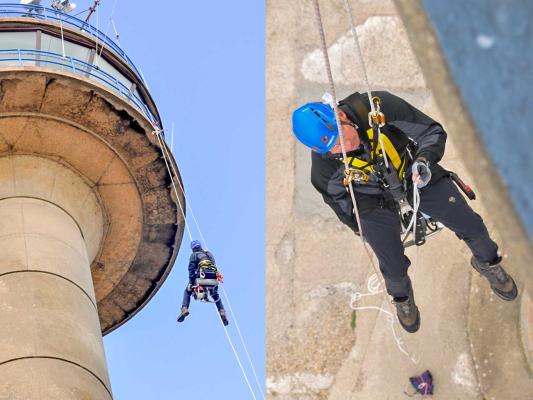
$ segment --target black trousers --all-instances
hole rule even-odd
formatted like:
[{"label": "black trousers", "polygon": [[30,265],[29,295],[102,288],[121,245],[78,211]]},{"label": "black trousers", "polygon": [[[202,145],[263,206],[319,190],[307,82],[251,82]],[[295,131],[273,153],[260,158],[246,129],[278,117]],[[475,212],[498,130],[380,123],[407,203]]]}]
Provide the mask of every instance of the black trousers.
[{"label": "black trousers", "polygon": [[[450,178],[446,177],[420,190],[420,210],[453,231],[460,239],[464,240],[478,261],[483,262],[492,262],[497,256],[498,247],[491,239],[482,218],[473,211]],[[405,256],[401,238],[401,229],[399,219],[396,211],[388,208],[376,208],[362,213],[360,217],[364,236],[378,258],[379,266],[385,281],[387,291],[391,296],[398,297],[408,296],[409,280],[407,273],[411,261]]]}]

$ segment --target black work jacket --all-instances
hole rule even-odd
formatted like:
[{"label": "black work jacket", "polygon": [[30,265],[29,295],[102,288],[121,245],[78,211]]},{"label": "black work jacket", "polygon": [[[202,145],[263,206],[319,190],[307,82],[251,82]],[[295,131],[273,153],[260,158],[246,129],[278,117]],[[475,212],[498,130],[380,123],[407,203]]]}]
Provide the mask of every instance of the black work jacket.
[{"label": "black work jacket", "polygon": [[209,260],[216,265],[214,257],[210,251],[204,250],[199,251],[194,251],[190,257],[188,271],[189,269],[189,278],[192,283],[197,276],[198,272],[198,264],[203,260]]},{"label": "black work jacket", "polygon": [[[380,130],[402,160],[398,165],[397,170],[407,182],[411,182],[411,168],[413,160],[422,156],[428,160],[432,174],[431,184],[445,175],[445,170],[437,164],[441,159],[445,150],[446,134],[441,125],[402,99],[388,92],[378,91],[371,94],[381,98],[381,110],[385,116],[386,125]],[[311,181],[313,185],[322,195],[324,200],[333,210],[341,221],[357,232],[350,194],[343,185],[344,171],[344,165],[341,156],[327,154],[321,155],[312,151],[312,160]],[[368,113],[370,109],[367,93],[355,93],[338,103],[340,107],[347,115],[352,122],[358,125],[358,130],[362,144],[360,148],[348,154],[348,159],[369,160],[375,142],[369,137],[372,133],[368,121]],[[371,178],[368,183],[360,184],[352,183],[358,204],[359,211],[363,213],[378,207],[395,207],[392,198],[378,181]],[[412,159],[408,154],[407,149],[411,151]]]}]

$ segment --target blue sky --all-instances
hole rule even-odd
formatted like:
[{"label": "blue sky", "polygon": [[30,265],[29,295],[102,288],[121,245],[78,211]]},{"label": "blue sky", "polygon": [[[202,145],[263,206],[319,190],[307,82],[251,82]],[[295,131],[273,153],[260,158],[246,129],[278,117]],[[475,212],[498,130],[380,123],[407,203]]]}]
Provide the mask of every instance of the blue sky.
[{"label": "blue sky", "polygon": [[[136,65],[142,69],[168,131],[175,122],[174,153],[183,178],[187,195],[206,239],[226,280],[225,286],[262,383],[265,372],[265,277],[265,195],[264,37],[265,11],[263,2],[245,0],[190,2],[163,1],[151,2],[118,0],[114,17],[120,36],[120,44]],[[181,325],[176,324],[183,290],[186,284],[189,241],[185,234],[178,260],[167,281],[149,304],[129,322],[104,338],[106,352],[115,399],[141,400],[180,399],[191,396],[233,400],[252,398],[219,322],[214,306],[208,304],[192,303],[190,317]],[[105,31],[114,0],[102,0],[98,21],[100,29]],[[88,7],[91,2],[79,0],[76,12]],[[238,345],[238,336],[231,324],[230,332]],[[95,15],[91,21],[94,26],[98,22]],[[109,36],[115,36],[110,28]]]}]

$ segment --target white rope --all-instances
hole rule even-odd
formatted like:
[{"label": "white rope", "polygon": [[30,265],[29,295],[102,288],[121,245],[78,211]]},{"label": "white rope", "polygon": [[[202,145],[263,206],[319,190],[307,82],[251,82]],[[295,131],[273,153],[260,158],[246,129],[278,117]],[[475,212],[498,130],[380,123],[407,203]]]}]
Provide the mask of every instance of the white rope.
[{"label": "white rope", "polygon": [[170,151],[173,153],[174,134],[174,122],[172,122],[171,129],[171,136]]},{"label": "white rope", "polygon": [[[345,7],[347,12],[349,16],[352,34],[354,41],[356,52],[361,63],[368,98],[372,114],[376,113],[375,105],[372,100],[372,96],[367,70],[364,59],[360,44],[359,37],[356,30],[356,26],[351,6],[349,0],[344,0]],[[378,123],[377,132],[378,130],[378,140],[380,144],[386,168],[389,169],[389,164],[387,156],[383,142],[381,134],[381,128]]]},{"label": "white rope", "polygon": [[414,239],[415,239],[416,225],[416,221],[418,216],[418,212],[420,204],[420,195],[417,184],[413,182],[413,214],[406,230],[406,233],[401,243],[404,243],[411,232]]},{"label": "white rope", "polygon": [[[314,0],[316,18],[322,45],[322,51],[324,56],[327,74],[332,98],[335,117],[339,133],[339,138],[345,169],[349,169],[344,139],[343,129],[340,122],[337,104],[336,90],[335,89],[327,47],[319,5],[319,0]],[[363,228],[360,219],[357,203],[352,185],[350,184],[348,187],[350,195],[354,208],[355,219],[359,230],[361,240],[363,247],[369,258],[371,264],[376,274],[378,274],[378,269],[375,264],[364,239]]]},{"label": "white rope", "polygon": [[234,322],[243,347],[247,356],[248,361],[252,370],[258,389],[262,398],[265,399],[265,396],[262,390],[262,387],[260,383],[255,369],[243,337],[240,330],[237,320],[234,313],[229,299],[223,286],[221,286],[223,294]]},{"label": "white rope", "polygon": [[[200,228],[191,205],[191,203],[188,199],[182,184],[181,184],[180,180],[177,180],[182,193],[185,199],[189,209],[195,225],[200,236],[202,244],[203,244],[206,250],[209,248],[202,232]],[[178,176],[178,174],[175,167],[173,163],[171,163],[171,167],[174,174],[174,176]],[[165,151],[170,159],[170,154],[169,154],[167,149],[163,149],[163,153]]]},{"label": "white rope", "polygon": [[[377,274],[373,273],[367,280],[367,293],[356,292],[352,294],[350,301],[350,308],[355,311],[364,310],[375,310],[385,313],[389,322],[395,343],[399,351],[410,359],[413,363],[418,364],[420,358],[407,351],[405,347],[405,343],[401,335],[397,331],[395,327],[397,320],[395,314],[379,306],[357,306],[358,302],[364,297],[368,297],[378,295],[387,291],[383,288],[384,280],[379,278]],[[417,255],[415,259],[415,269],[418,262],[418,247],[417,249]],[[388,302],[388,300],[385,296],[385,301]],[[414,283],[414,275],[413,277],[413,285]]]},{"label": "white rope", "polygon": [[[118,34],[114,25],[113,18],[118,0],[114,0],[114,1],[109,19],[105,32],[104,36],[108,37],[107,36],[108,32],[111,25],[112,24],[115,31],[116,36],[118,36]],[[100,51],[100,56],[101,56],[104,49],[104,48],[103,44],[102,47]],[[97,16],[98,18],[98,13]]]},{"label": "white rope", "polygon": [[[158,139],[160,147],[163,153],[163,156],[167,170],[171,178],[172,184],[178,201],[179,207],[183,216],[190,240],[193,240],[188,224],[186,220],[186,216],[177,192],[176,186],[174,182],[174,178],[179,176],[173,163],[169,162],[166,157],[171,158],[168,148],[163,143],[163,141],[160,136],[161,131],[154,127],[154,132]],[[256,380],[258,387],[263,399],[265,398],[252,361],[248,351],[243,337],[238,325],[236,316],[232,309],[228,294],[222,286],[221,286],[231,314],[234,321],[241,341]],[[222,324],[231,347],[247,383],[253,398],[257,400],[251,386],[245,371],[243,367],[237,352],[230,337],[226,327]],[[179,179],[177,179],[180,188],[185,200],[189,206],[194,222],[199,233],[207,250],[207,245],[197,221],[193,213],[192,208]]]},{"label": "white rope", "polygon": [[[365,293],[357,292],[353,293],[350,302],[350,308],[355,311],[360,310],[377,310],[386,314],[391,324],[391,329],[398,349],[405,355],[410,358],[413,363],[418,364],[420,357],[416,357],[407,351],[404,347],[405,343],[401,336],[396,331],[394,325],[395,319],[393,313],[377,306],[357,306],[357,303],[364,297],[374,296],[385,292],[385,289],[381,287],[384,283],[383,279],[379,279],[377,274],[373,273],[369,278],[367,282],[367,292]],[[420,195],[416,183],[413,184],[413,215],[410,221],[405,238],[412,232],[413,238],[415,237],[416,221],[418,211],[420,203]],[[420,246],[416,246],[416,251],[415,260],[411,275],[411,284],[414,286],[415,279],[419,256],[419,250]],[[411,226],[413,230],[410,232]]]},{"label": "white rope", "polygon": [[112,27],[113,27],[115,35],[115,40],[120,47],[121,45],[119,40],[120,36],[118,32],[113,18],[111,18]]},{"label": "white rope", "polygon": [[[153,132],[155,133],[158,140],[161,149],[162,149],[164,161],[168,172],[171,178],[172,186],[174,190],[178,204],[183,216],[186,229],[188,233],[191,242],[193,240],[191,232],[188,225],[185,212],[181,202],[180,197],[177,190],[172,173],[169,167],[169,162],[167,158],[165,150],[165,146],[160,136],[161,131],[157,129]],[[177,173],[175,176],[178,177]],[[179,179],[178,180],[179,183]]]},{"label": "white rope", "polygon": [[63,58],[66,58],[65,43],[64,39],[63,20],[61,14],[62,13],[58,13],[59,18],[60,22],[61,35],[62,51]]},{"label": "white rope", "polygon": [[348,0],[344,0],[345,7],[349,16],[350,21],[351,25],[351,29],[354,40],[356,51],[359,57],[358,59],[360,60],[363,72],[364,80],[365,80],[368,97],[372,113],[375,112],[374,103],[373,105],[368,75],[367,76],[367,71],[364,60],[358,36],[351,6]]},{"label": "white rope", "polygon": [[[326,40],[320,11],[319,0],[313,0],[316,17],[316,21],[318,26],[329,84],[329,88],[332,96],[332,100],[335,117],[339,133],[339,140],[341,147],[345,169],[349,169],[344,139],[343,129],[339,117],[335,87],[331,69]],[[348,185],[351,199],[354,207],[354,212],[362,243],[364,249],[367,254],[376,276],[379,276],[379,271],[367,246],[364,236],[354,192],[352,184]],[[353,17],[349,3],[345,0],[352,26],[352,31],[356,45],[363,67],[367,88],[367,92],[372,112],[376,111],[374,107],[363,57],[355,28]],[[395,341],[399,350],[411,360],[416,363],[415,358],[410,355],[403,347],[403,339],[398,335],[394,326],[395,322],[398,322],[393,313],[380,307],[370,306],[359,309],[377,309],[384,312],[388,315],[391,322],[391,327]],[[381,133],[378,123],[378,139],[382,148],[382,153],[387,166],[387,157],[380,133]],[[355,293],[354,296],[358,300],[364,295]],[[366,295],[384,293],[384,290],[375,293],[363,294]],[[353,309],[353,297],[350,305]],[[391,305],[385,295],[386,302]]]},{"label": "white rope", "polygon": [[[95,53],[96,55],[94,63],[95,66],[98,67],[99,61],[98,42],[98,35],[96,34],[94,35],[95,39]],[[96,11],[96,29],[98,32],[99,24],[99,3],[98,3],[94,6],[96,6],[95,13]],[[103,45],[102,43],[102,47],[103,49]]]},{"label": "white rope", "polygon": [[[413,183],[413,220],[411,221],[413,224],[413,231],[412,229],[413,241],[416,237],[416,221],[420,204],[420,193],[416,183]],[[414,285],[418,262],[419,258],[419,253],[420,247],[415,243],[416,247],[416,251],[415,260],[413,271],[411,275],[411,282],[414,287]]]},{"label": "white rope", "polygon": [[[220,320],[228,341],[236,359],[239,366],[246,382],[252,396],[254,400],[258,400],[257,399],[250,383],[247,376],[245,369],[244,369],[234,345],[228,332],[227,328],[219,317],[217,318]],[[217,310],[218,315],[218,311],[215,306],[215,310]]]},{"label": "white rope", "polygon": [[[411,360],[414,364],[418,364],[420,357],[416,357],[405,349],[405,343],[401,335],[397,331],[395,327],[395,323],[397,322],[396,315],[389,311],[388,311],[381,307],[377,306],[358,306],[356,305],[360,298],[364,296],[370,296],[377,295],[386,291],[383,288],[373,293],[364,293],[362,294],[358,292],[354,293],[350,302],[350,308],[355,311],[362,310],[377,310],[386,314],[387,318],[390,323],[391,331],[397,347],[399,351]],[[375,274],[373,274],[369,280],[370,281]],[[379,283],[382,284],[383,280]]]},{"label": "white rope", "polygon": [[[315,12],[318,27],[322,46],[322,50],[325,61],[326,70],[328,78],[335,118],[338,129],[339,137],[345,170],[349,169],[345,145],[343,129],[339,117],[336,92],[331,70],[331,66],[328,53],[324,30],[323,29],[322,19],[319,6],[319,0],[314,0]],[[364,240],[362,224],[361,225],[357,204],[352,185],[348,185],[348,186],[352,202],[354,206],[354,213],[363,246],[369,257],[374,268],[376,267],[373,262],[369,251]]]},{"label": "white rope", "polygon": [[148,84],[144,76],[142,69],[139,66],[138,70],[139,69],[140,74],[142,78],[143,83],[144,83],[149,91],[150,91],[149,85]]}]

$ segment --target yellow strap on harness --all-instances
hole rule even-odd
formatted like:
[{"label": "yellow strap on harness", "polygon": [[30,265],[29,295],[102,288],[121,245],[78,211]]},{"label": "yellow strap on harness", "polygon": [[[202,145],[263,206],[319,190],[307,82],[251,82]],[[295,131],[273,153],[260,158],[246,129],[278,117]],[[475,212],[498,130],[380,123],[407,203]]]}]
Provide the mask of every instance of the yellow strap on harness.
[{"label": "yellow strap on harness", "polygon": [[217,269],[215,265],[212,261],[208,260],[203,260],[198,263],[199,268],[206,269],[211,269],[216,271]]},{"label": "yellow strap on harness", "polygon": [[[368,174],[374,171],[372,164],[367,161],[354,157],[347,157],[347,161],[351,168],[345,173],[344,183],[346,187],[350,182],[368,182]],[[392,165],[397,171],[401,182],[403,178],[407,158],[402,159],[389,138],[382,132],[381,136],[387,157]],[[371,149],[372,155],[376,154],[381,154],[382,150],[379,141],[377,144],[377,149]],[[368,139],[372,142],[374,133],[372,128],[367,130]],[[353,170],[361,172],[362,177],[358,176]],[[362,178],[363,175],[366,179]]]}]

